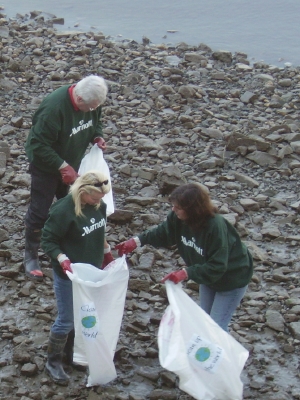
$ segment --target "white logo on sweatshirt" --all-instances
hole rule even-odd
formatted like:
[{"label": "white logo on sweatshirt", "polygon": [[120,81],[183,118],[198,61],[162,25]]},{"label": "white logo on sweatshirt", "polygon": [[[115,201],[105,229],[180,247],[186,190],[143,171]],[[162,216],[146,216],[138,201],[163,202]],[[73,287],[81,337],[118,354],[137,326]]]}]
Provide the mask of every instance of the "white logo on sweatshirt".
[{"label": "white logo on sweatshirt", "polygon": [[102,218],[99,222],[95,222],[95,219],[93,218],[92,217],[90,221],[92,225],[83,227],[84,232],[83,232],[82,236],[88,235],[89,234],[95,230],[106,226],[105,218]]},{"label": "white logo on sweatshirt", "polygon": [[70,136],[75,135],[79,132],[89,128],[89,127],[93,126],[93,122],[92,119],[86,123],[85,124],[83,120],[82,119],[79,123],[79,126],[76,128],[72,128],[72,132],[71,132]]},{"label": "white logo on sweatshirt", "polygon": [[203,249],[201,247],[197,246],[195,242],[195,238],[193,236],[192,240],[187,240],[183,235],[181,238],[182,243],[186,246],[188,246],[194,248],[199,255],[203,256]]}]

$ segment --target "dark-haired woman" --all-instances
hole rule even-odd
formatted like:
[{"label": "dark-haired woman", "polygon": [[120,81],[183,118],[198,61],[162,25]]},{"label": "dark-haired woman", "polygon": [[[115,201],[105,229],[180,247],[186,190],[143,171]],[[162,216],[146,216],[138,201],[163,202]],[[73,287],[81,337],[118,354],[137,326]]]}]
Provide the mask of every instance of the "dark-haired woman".
[{"label": "dark-haired woman", "polygon": [[163,282],[168,279],[176,283],[190,279],[200,284],[200,305],[223,330],[228,331],[228,325],[237,307],[245,294],[253,273],[253,263],[251,255],[234,227],[221,215],[213,204],[207,191],[204,187],[196,183],[189,183],[176,188],[171,195],[172,211],[168,214],[167,219],[156,227],[117,245],[119,255],[128,254],[137,247],[149,244],[155,247],[168,247],[176,244],[180,255],[188,267],[170,273],[163,278]]}]

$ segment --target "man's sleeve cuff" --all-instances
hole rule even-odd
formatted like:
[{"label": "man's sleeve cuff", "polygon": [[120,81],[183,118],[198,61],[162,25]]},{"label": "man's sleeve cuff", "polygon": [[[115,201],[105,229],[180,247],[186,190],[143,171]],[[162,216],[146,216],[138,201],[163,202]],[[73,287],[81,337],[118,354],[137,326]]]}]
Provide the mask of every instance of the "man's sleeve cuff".
[{"label": "man's sleeve cuff", "polygon": [[133,237],[134,241],[135,240],[137,247],[141,247],[141,243],[139,238],[137,237]]},{"label": "man's sleeve cuff", "polygon": [[68,164],[65,160],[63,163],[59,168],[59,170],[66,167],[67,165],[68,167]]}]

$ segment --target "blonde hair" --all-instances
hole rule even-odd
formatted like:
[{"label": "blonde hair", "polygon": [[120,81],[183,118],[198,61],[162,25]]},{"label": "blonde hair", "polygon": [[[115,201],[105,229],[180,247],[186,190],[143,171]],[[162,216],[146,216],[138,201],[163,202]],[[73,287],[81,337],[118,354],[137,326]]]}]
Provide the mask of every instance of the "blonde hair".
[{"label": "blonde hair", "polygon": [[[111,190],[111,185],[108,177],[104,174],[102,172],[91,170],[82,175],[78,177],[74,183],[70,188],[70,192],[72,195],[73,200],[75,204],[75,212],[76,216],[83,216],[82,210],[83,206],[81,201],[82,199],[82,194],[86,193],[90,195],[94,192],[106,194]],[[98,209],[100,207],[100,203],[95,205],[95,209]]]}]

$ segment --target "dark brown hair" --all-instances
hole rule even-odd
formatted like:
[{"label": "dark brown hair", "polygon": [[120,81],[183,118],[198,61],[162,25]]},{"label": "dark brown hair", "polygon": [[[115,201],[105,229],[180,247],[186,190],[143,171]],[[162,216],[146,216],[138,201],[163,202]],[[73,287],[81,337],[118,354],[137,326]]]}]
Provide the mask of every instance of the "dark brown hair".
[{"label": "dark brown hair", "polygon": [[212,217],[218,212],[216,207],[213,204],[210,198],[208,191],[204,187],[197,183],[189,183],[178,187],[172,192],[169,198],[171,202],[181,208],[186,212],[187,216],[185,223],[190,226],[193,230],[197,230],[201,229],[206,226],[208,220]]}]

